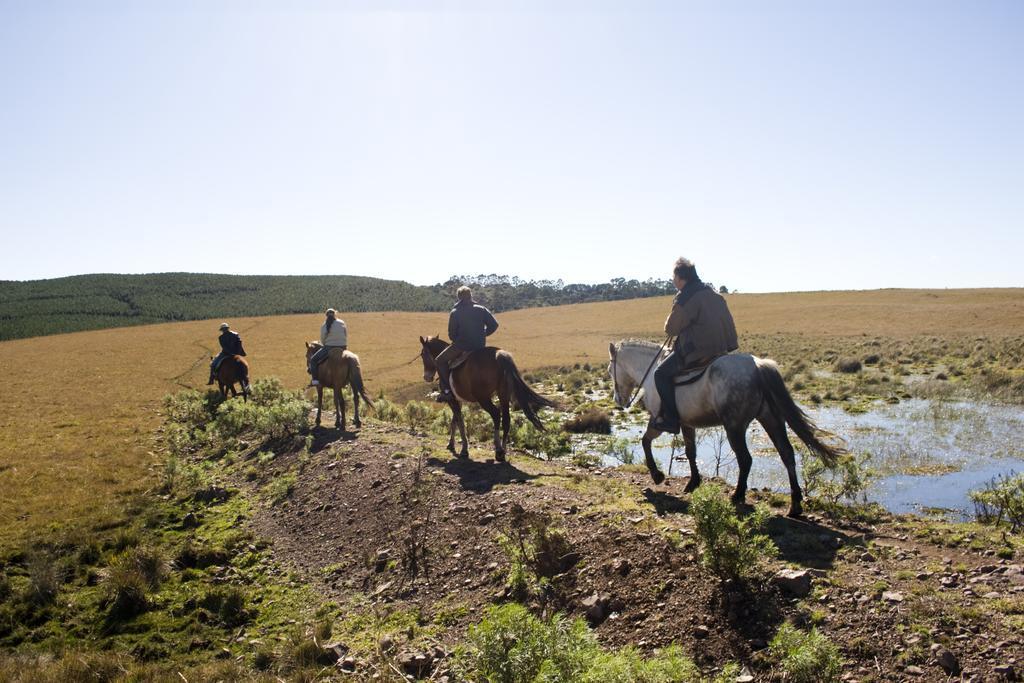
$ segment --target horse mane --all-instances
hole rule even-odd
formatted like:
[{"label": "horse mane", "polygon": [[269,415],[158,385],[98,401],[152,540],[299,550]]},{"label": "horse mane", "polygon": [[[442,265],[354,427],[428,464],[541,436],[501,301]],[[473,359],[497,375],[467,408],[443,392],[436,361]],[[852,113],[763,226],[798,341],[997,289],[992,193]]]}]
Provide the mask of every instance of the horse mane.
[{"label": "horse mane", "polygon": [[660,349],[662,345],[659,343],[648,340],[636,338],[631,338],[620,341],[616,346],[619,350],[628,347],[637,347],[647,349]]}]

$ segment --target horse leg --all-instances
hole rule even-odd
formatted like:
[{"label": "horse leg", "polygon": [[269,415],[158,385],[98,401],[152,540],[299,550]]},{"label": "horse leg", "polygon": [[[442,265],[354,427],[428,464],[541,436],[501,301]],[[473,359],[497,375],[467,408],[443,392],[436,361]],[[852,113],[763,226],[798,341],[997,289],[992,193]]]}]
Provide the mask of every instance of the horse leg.
[{"label": "horse leg", "polygon": [[645,456],[645,462],[655,484],[660,484],[665,480],[665,476],[658,466],[654,458],[652,451],[652,442],[661,432],[650,427],[649,426],[641,440]]},{"label": "horse leg", "polygon": [[737,459],[739,470],[738,481],[732,498],[733,504],[745,504],[745,496],[747,488],[747,480],[752,464],[752,457],[748,449],[746,441],[746,431],[749,423],[738,426],[725,427],[728,441]]},{"label": "horse leg", "polygon": [[346,416],[345,415],[345,402],[341,387],[336,386],[333,390],[334,399],[336,414],[336,420],[335,427],[344,430]]},{"label": "horse leg", "polygon": [[322,403],[323,397],[323,386],[318,386],[316,387],[318,398],[317,411],[315,424],[318,428],[321,424]]},{"label": "horse leg", "polygon": [[500,433],[501,419],[499,411],[490,398],[486,398],[477,402],[491,417],[493,422],[493,437],[495,450],[496,460],[504,462],[505,450],[500,439]]},{"label": "horse leg", "polygon": [[507,444],[510,428],[510,403],[508,394],[500,395],[500,405],[502,425],[502,450],[504,451]]},{"label": "horse leg", "polygon": [[791,504],[788,516],[793,517],[798,517],[802,515],[802,490],[798,482],[794,449],[788,437],[785,425],[766,405],[757,419],[764,428],[776,449],[779,453],[788,473],[791,491]]},{"label": "horse leg", "polygon": [[454,444],[456,427],[456,420],[454,408],[452,408],[452,415],[450,423],[449,432],[449,440],[447,448],[452,454],[455,454],[455,448]]},{"label": "horse leg", "polygon": [[354,385],[351,385],[352,389],[353,396],[354,416],[354,428],[361,428],[361,421],[359,411],[360,401],[359,394],[357,390]]},{"label": "horse leg", "polygon": [[453,419],[459,428],[461,439],[462,447],[458,457],[461,458],[469,458],[468,441],[461,405],[458,401],[452,401],[451,405],[453,412]]},{"label": "horse leg", "polygon": [[685,493],[691,493],[699,487],[702,481],[702,478],[699,472],[697,462],[697,453],[695,431],[694,427],[682,426],[682,433],[684,440],[685,453],[690,467],[690,478],[684,490]]}]

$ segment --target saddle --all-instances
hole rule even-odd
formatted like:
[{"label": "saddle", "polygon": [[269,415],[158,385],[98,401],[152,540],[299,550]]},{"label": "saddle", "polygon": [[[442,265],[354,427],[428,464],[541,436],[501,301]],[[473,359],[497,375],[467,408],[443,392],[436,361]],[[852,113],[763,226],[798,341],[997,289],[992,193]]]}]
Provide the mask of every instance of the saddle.
[{"label": "saddle", "polygon": [[448,366],[450,372],[455,370],[465,363],[467,359],[471,356],[473,352],[468,352],[462,351],[454,360],[450,361]]},{"label": "saddle", "polygon": [[721,355],[708,359],[703,359],[696,365],[692,365],[681,370],[674,376],[673,380],[674,386],[681,386],[691,384],[699,380],[714,361],[721,357]]}]

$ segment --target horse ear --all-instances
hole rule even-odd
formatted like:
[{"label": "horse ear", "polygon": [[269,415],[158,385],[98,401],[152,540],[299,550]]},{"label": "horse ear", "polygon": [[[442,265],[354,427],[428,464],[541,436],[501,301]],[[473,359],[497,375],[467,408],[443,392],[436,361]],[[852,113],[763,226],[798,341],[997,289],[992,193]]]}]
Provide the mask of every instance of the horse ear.
[{"label": "horse ear", "polygon": [[421,344],[425,344],[426,342],[425,338],[423,336],[419,336],[419,341],[420,339]]},{"label": "horse ear", "polygon": [[310,344],[307,340],[305,343],[306,348],[308,349],[310,348]]},{"label": "horse ear", "polygon": [[615,344],[611,341],[609,345],[609,350],[610,358],[615,358],[617,351]]}]

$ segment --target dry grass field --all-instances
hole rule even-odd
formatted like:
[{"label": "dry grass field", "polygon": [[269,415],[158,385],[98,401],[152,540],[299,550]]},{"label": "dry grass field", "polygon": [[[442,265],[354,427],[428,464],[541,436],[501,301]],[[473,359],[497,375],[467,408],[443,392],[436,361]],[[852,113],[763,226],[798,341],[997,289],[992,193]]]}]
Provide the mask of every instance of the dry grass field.
[{"label": "dry grass field", "polygon": [[[216,342],[217,320],[105,330],[0,343],[0,493],[0,544],[10,543],[47,526],[99,520],[119,513],[119,495],[148,485],[158,460],[153,439],[163,395],[182,387],[202,387],[206,379],[206,362]],[[808,340],[865,336],[901,340],[918,336],[1004,338],[1024,334],[1024,289],[994,290],[899,290],[750,295],[731,295],[729,301],[742,335],[786,335]],[[502,314],[494,343],[512,351],[522,369],[606,360],[608,341],[630,336],[658,337],[671,299],[661,298],[518,311]],[[352,349],[361,355],[369,393],[385,392],[407,395],[423,384],[419,362],[407,363],[419,353],[418,335],[445,332],[445,313],[362,313],[343,315],[349,327]],[[243,336],[255,377],[274,375],[293,388],[305,385],[303,341],[318,334],[319,314],[231,320]]]}]

